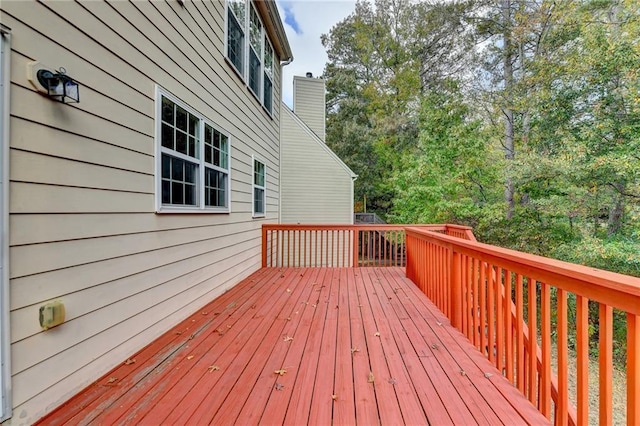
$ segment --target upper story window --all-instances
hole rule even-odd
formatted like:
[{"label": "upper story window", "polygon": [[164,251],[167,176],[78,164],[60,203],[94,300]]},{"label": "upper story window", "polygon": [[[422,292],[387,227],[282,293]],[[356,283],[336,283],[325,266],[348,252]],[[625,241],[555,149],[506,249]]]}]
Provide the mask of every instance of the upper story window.
[{"label": "upper story window", "polygon": [[227,25],[227,56],[238,72],[243,75],[245,62],[244,58],[245,40],[246,5],[245,0],[228,0]]},{"label": "upper story window", "polygon": [[253,163],[253,217],[261,217],[265,216],[266,210],[266,168],[264,163],[254,158]]},{"label": "upper story window", "polygon": [[252,92],[271,115],[273,108],[274,54],[273,48],[256,8],[251,0],[227,0],[227,20],[226,56]]},{"label": "upper story window", "polygon": [[230,190],[230,144],[228,135],[217,129],[202,116],[163,90],[158,89],[157,123],[159,127],[157,134],[158,171],[157,178],[158,203],[157,210],[161,212],[197,211],[202,212],[229,212]]}]

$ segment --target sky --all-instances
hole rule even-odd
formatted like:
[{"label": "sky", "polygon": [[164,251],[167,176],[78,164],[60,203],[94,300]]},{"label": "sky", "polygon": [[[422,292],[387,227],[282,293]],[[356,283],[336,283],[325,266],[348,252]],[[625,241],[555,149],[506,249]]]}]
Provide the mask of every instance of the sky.
[{"label": "sky", "polygon": [[322,45],[320,36],[329,32],[334,25],[345,18],[354,11],[355,0],[277,0],[277,4],[294,57],[294,61],[283,68],[283,100],[291,108],[293,104],[293,75],[299,75],[303,76],[310,71],[316,77],[322,75],[327,59],[326,51]]}]

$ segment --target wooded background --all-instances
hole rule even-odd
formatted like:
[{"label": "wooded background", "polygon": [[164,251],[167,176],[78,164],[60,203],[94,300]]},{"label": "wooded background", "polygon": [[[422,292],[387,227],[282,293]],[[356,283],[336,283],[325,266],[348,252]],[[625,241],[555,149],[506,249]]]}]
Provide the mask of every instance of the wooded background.
[{"label": "wooded background", "polygon": [[640,277],[640,4],[635,0],[585,0],[581,1],[499,0],[414,2],[406,0],[358,1],[354,13],[339,23],[321,38],[329,57],[324,73],[327,86],[327,143],[358,175],[354,193],[359,209],[377,213],[391,223],[453,223],[471,225],[480,241]]}]

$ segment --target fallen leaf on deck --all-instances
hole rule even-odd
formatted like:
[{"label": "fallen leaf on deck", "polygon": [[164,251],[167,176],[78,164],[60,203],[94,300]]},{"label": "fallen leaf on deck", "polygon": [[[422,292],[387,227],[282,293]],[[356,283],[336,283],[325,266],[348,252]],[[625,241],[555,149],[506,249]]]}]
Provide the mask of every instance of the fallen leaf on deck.
[{"label": "fallen leaf on deck", "polygon": [[460,374],[463,376],[466,376],[466,372],[464,370],[460,370]]},{"label": "fallen leaf on deck", "polygon": [[434,349],[438,349],[439,348],[438,344],[432,344],[432,346],[430,346]]},{"label": "fallen leaf on deck", "polygon": [[374,383],[375,379],[374,375],[370,370],[368,377],[368,382],[370,383]]},{"label": "fallen leaf on deck", "polygon": [[274,387],[275,389],[275,390],[279,391],[283,390],[284,386],[284,385],[280,383],[276,383]]},{"label": "fallen leaf on deck", "polygon": [[334,401],[336,401],[338,397],[337,396],[336,394],[332,394],[332,396],[331,396]]},{"label": "fallen leaf on deck", "polygon": [[285,342],[292,341],[293,339],[293,337],[289,336],[285,336],[284,339]]},{"label": "fallen leaf on deck", "polygon": [[286,291],[288,293],[292,292],[291,291],[291,289],[287,288]]},{"label": "fallen leaf on deck", "polygon": [[290,321],[291,321],[291,317],[289,317],[285,320]]},{"label": "fallen leaf on deck", "polygon": [[312,306],[313,308],[317,308],[315,307],[318,305],[314,304]]},{"label": "fallen leaf on deck", "polygon": [[389,378],[388,380],[388,384],[389,383],[393,385],[397,384],[397,380],[394,378]]},{"label": "fallen leaf on deck", "polygon": [[275,370],[274,373],[279,375],[282,376],[287,373],[287,370],[285,369],[281,369],[279,370]]},{"label": "fallen leaf on deck", "polygon": [[360,351],[359,348],[355,347],[354,347],[352,348],[351,349],[351,353],[353,354]]},{"label": "fallen leaf on deck", "polygon": [[110,377],[107,381],[107,383],[112,383],[118,380],[118,378],[116,377]]},{"label": "fallen leaf on deck", "polygon": [[178,335],[181,335],[183,333],[179,331],[174,334]]},{"label": "fallen leaf on deck", "polygon": [[230,309],[236,306],[236,302],[234,302],[236,301],[232,302],[227,305],[227,309]]},{"label": "fallen leaf on deck", "polygon": [[203,310],[202,315],[207,315],[208,314],[205,310],[204,312]]},{"label": "fallen leaf on deck", "polygon": [[436,322],[438,326],[442,326],[442,323],[440,322]]},{"label": "fallen leaf on deck", "polygon": [[136,361],[136,359],[127,359],[124,363],[125,365],[129,365],[135,363]]},{"label": "fallen leaf on deck", "polygon": [[208,367],[209,373],[213,373],[211,372],[216,371],[220,370],[220,367],[216,365],[212,365]]},{"label": "fallen leaf on deck", "polygon": [[380,333],[378,332],[377,331],[374,335],[374,336],[379,337],[380,337]]},{"label": "fallen leaf on deck", "polygon": [[190,355],[186,357],[188,358],[186,359],[190,360],[195,357],[192,355]]},{"label": "fallen leaf on deck", "polygon": [[485,378],[490,378],[493,374],[487,372],[485,373],[484,374]]}]

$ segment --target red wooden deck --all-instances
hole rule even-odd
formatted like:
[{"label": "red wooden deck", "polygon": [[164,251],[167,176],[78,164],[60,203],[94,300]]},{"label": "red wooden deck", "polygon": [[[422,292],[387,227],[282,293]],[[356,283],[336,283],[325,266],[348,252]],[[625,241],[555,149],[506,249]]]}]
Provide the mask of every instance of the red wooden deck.
[{"label": "red wooden deck", "polygon": [[286,268],[263,268],[168,332],[42,420],[41,424],[294,424],[433,424],[548,424],[547,420],[511,385],[498,372],[418,289],[399,268]]}]

